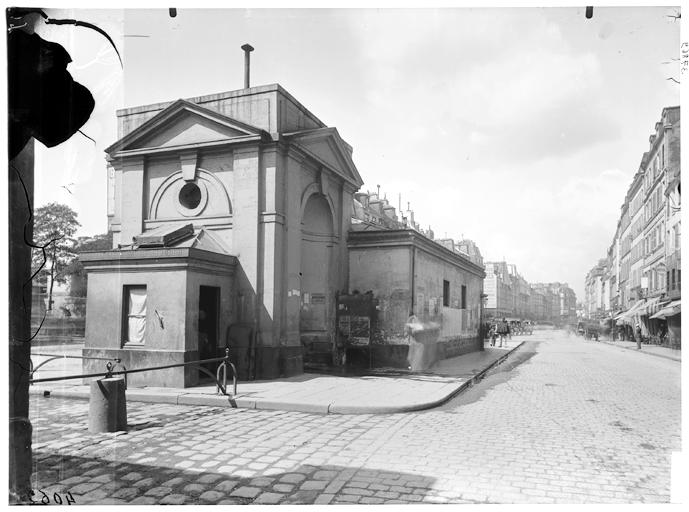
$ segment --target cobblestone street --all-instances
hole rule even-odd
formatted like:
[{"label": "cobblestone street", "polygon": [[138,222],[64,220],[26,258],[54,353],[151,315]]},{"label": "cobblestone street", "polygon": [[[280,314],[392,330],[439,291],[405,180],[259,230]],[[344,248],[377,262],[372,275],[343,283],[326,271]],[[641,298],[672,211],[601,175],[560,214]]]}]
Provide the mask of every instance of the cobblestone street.
[{"label": "cobblestone street", "polygon": [[558,331],[537,331],[529,341],[473,388],[439,408],[413,413],[385,415],[318,415],[302,413],[128,402],[128,433],[90,434],[87,430],[88,401],[32,397],[35,500],[40,502],[41,490],[49,496],[71,492],[76,504],[185,504],[474,503],[661,503],[670,501],[670,454],[680,449],[680,363],[567,335]]}]

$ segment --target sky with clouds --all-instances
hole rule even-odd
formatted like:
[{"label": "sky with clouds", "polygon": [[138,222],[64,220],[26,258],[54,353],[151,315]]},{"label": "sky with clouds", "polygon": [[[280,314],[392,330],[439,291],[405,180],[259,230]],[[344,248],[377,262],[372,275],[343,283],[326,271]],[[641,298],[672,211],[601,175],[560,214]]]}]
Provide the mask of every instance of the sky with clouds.
[{"label": "sky with clouds", "polygon": [[381,188],[393,205],[410,203],[423,227],[431,226],[437,237],[472,238],[487,260],[507,259],[529,281],[567,281],[581,299],[585,273],[608,251],[623,199],[663,107],[679,104],[679,86],[668,78],[679,78],[679,23],[669,16],[678,10],[664,7],[595,7],[592,20],[586,20],[583,8],[492,8],[289,10],[209,10],[179,9],[175,19],[164,10],[53,10],[50,15],[91,21],[110,33],[123,56],[124,70],[103,38],[88,30],[38,25],[40,35],[63,44],[72,56],[70,73],[93,92],[97,109],[82,131],[97,142],[78,136],[52,150],[37,145],[35,204],[57,200],[71,205],[78,213],[84,235],[106,231],[106,176],[103,150],[116,140],[115,109],[237,89],[243,85],[243,43],[252,43],[252,85],[279,83],[354,147],[354,160],[365,182],[363,190]]}]

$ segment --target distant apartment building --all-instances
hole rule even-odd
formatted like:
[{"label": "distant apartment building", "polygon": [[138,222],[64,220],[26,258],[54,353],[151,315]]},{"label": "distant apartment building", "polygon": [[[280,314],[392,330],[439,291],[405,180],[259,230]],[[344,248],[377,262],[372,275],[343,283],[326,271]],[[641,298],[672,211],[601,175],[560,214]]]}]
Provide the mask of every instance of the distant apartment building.
[{"label": "distant apartment building", "polygon": [[[644,257],[643,276],[647,281],[646,298],[652,298],[659,297],[667,292],[666,271],[666,254],[665,245],[667,240],[666,231],[667,216],[666,203],[667,199],[666,195],[668,168],[667,163],[669,152],[665,149],[678,145],[679,141],[677,135],[672,133],[672,123],[675,113],[678,121],[679,110],[674,111],[671,109],[664,112],[663,118],[655,126],[656,132],[649,137],[650,149],[645,174],[645,195],[644,216],[645,220],[644,237]],[[677,139],[677,143],[673,144],[673,139]]]},{"label": "distant apartment building", "polygon": [[526,319],[562,325],[572,322],[576,319],[576,297],[574,291],[565,283],[556,282],[550,283],[536,283],[532,284],[519,274],[516,265],[503,262],[485,262],[486,276],[484,283],[484,292],[487,296],[485,310],[487,318],[511,318]]},{"label": "distant apartment building", "polygon": [[628,202],[625,201],[621,209],[621,215],[619,221],[619,226],[616,243],[619,248],[619,265],[618,292],[617,309],[622,311],[626,309],[628,304],[630,275],[631,247],[631,224],[629,214]]},{"label": "distant apartment building", "polygon": [[601,259],[589,272],[586,277],[585,283],[584,312],[585,317],[590,318],[598,318],[602,316],[604,311],[605,276],[607,264],[606,259]]},{"label": "distant apartment building", "polygon": [[566,283],[559,288],[560,306],[560,321],[561,325],[571,324],[576,321],[577,317],[576,296],[573,290]]},{"label": "distant apartment building", "polygon": [[666,198],[665,205],[665,227],[666,231],[665,252],[666,290],[668,298],[676,300],[680,299],[681,277],[681,204],[680,181],[679,152],[679,138],[673,139],[673,143],[669,144],[671,149],[669,154],[678,156],[669,159],[667,171],[667,182],[664,193]]},{"label": "distant apartment building", "polygon": [[620,233],[621,223],[618,221],[616,232],[608,252],[608,259],[610,263],[609,282],[609,309],[611,310],[618,311],[620,307],[620,276],[621,272],[620,251]]},{"label": "distant apartment building", "polygon": [[535,291],[543,296],[543,308],[542,315],[539,320],[559,325],[561,322],[560,314],[561,310],[560,297],[560,289],[564,286],[557,282],[551,283],[537,283],[531,284],[532,292]]},{"label": "distant apartment building", "polygon": [[530,313],[533,320],[538,321],[543,321],[546,316],[546,299],[545,295],[542,290],[532,289],[530,297]]},{"label": "distant apartment building", "polygon": [[485,311],[487,318],[500,318],[513,316],[515,303],[512,276],[508,269],[508,263],[504,262],[486,262],[485,266],[486,272],[486,277],[484,280],[484,292],[487,296]]},{"label": "distant apartment building", "polygon": [[647,155],[645,153],[640,168],[636,175],[632,184],[631,195],[630,213],[631,221],[631,245],[630,264],[629,301],[635,301],[641,299],[641,280],[644,262],[644,239],[643,234],[645,221],[644,216],[644,200],[645,196],[644,191],[643,169]]}]

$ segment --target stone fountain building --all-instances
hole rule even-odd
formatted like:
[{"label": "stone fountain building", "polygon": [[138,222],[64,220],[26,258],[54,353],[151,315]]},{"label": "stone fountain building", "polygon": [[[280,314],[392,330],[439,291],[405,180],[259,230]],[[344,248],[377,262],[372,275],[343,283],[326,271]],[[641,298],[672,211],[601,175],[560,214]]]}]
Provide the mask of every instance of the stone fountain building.
[{"label": "stone fountain building", "polygon": [[[115,244],[112,251],[82,254],[81,259],[88,272],[87,312],[85,356],[120,357],[127,368],[179,363],[222,355],[227,344],[243,378],[271,378],[303,372],[302,343],[311,339],[327,339],[334,328],[335,292],[347,288],[347,237],[353,196],[363,182],[352,160],[352,149],[334,128],[328,127],[279,85],[270,85],[117,111],[119,140],[108,148],[108,226]],[[130,383],[182,387],[198,383],[198,370],[177,368],[130,376]],[[99,371],[101,362],[85,360],[85,371]]]}]

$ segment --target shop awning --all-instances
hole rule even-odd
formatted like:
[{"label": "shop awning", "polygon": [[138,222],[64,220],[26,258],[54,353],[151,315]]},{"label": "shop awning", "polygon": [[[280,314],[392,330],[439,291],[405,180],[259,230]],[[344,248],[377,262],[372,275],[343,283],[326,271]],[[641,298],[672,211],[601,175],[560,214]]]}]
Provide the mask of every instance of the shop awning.
[{"label": "shop awning", "polygon": [[681,300],[677,300],[672,302],[664,307],[658,312],[651,316],[651,318],[659,318],[663,319],[681,313]]},{"label": "shop awning", "polygon": [[647,299],[645,303],[634,313],[643,316],[648,316],[655,313],[658,309],[660,297],[652,297],[654,298]]},{"label": "shop awning", "polygon": [[644,301],[642,300],[638,300],[634,305],[627,310],[621,313],[616,319],[625,318],[632,315],[635,310],[642,306]]},{"label": "shop awning", "polygon": [[626,323],[631,325],[631,319],[634,314],[638,313],[638,310],[644,306],[645,301],[642,299],[635,303],[632,307],[620,315],[616,319],[616,325],[621,325]]}]

